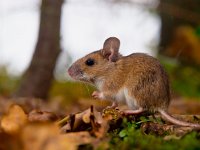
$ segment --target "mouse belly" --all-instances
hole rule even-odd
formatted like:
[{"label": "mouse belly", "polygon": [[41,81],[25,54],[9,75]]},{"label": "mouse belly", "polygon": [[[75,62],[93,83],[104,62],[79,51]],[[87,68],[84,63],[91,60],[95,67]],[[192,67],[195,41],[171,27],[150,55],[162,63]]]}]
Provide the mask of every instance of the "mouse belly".
[{"label": "mouse belly", "polygon": [[137,109],[138,107],[138,105],[136,99],[128,94],[128,89],[127,88],[123,88],[119,90],[115,97],[115,99],[117,102],[124,103],[131,109]]}]

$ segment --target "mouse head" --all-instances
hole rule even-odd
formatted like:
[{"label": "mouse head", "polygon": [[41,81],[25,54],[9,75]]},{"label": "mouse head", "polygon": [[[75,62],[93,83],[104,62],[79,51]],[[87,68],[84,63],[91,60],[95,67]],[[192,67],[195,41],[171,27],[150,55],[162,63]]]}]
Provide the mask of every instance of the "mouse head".
[{"label": "mouse head", "polygon": [[82,58],[81,58],[71,65],[71,66],[68,70],[69,75],[76,80],[84,81],[87,82],[94,83],[96,80],[101,79],[106,76],[108,72],[112,72],[111,71],[120,57],[121,56],[118,51],[119,51],[120,41],[115,37],[111,37],[106,40],[105,41],[102,49],[99,50],[91,53]]}]

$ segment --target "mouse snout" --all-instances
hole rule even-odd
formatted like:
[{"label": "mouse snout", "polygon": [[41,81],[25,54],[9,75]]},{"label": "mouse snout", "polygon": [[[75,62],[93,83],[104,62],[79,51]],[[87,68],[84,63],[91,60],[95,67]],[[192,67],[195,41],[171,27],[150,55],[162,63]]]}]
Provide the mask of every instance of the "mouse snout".
[{"label": "mouse snout", "polygon": [[73,64],[75,65],[73,65],[68,69],[68,73],[72,78],[76,78],[80,76],[82,73],[81,69],[80,69],[79,65]]}]

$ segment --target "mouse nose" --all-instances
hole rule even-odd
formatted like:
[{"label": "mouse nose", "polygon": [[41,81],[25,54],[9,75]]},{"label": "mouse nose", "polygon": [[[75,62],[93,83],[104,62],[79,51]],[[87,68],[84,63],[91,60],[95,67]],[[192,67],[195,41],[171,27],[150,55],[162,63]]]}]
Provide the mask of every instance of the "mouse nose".
[{"label": "mouse nose", "polygon": [[79,75],[81,71],[79,66],[75,64],[73,65],[68,69],[68,73],[71,77],[75,77]]},{"label": "mouse nose", "polygon": [[68,74],[71,76],[73,76],[73,72],[74,68],[73,70],[74,67],[72,66],[71,65],[69,69],[68,67]]}]

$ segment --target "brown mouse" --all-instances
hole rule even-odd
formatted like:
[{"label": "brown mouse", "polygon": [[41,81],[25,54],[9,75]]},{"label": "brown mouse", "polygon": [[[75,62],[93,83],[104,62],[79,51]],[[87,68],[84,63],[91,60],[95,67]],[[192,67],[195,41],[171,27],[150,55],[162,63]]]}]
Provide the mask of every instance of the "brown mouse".
[{"label": "brown mouse", "polygon": [[154,113],[159,112],[164,120],[168,121],[174,124],[182,126],[189,126],[197,128],[200,128],[200,124],[191,123],[178,120],[173,117],[167,113],[167,111],[170,101],[170,92],[168,76],[159,61],[155,58],[146,54],[140,53],[134,53],[130,55],[126,56],[122,56],[119,52],[120,42],[118,38],[114,37],[110,37],[105,41],[102,49],[95,51],[76,61],[68,70],[69,75],[76,80],[82,81],[93,84],[99,90],[93,92],[92,96],[99,99],[107,99],[113,101],[113,105],[110,107],[116,107],[118,102],[125,102],[130,109],[123,112],[126,114],[136,114],[141,113],[144,111],[152,112]]}]

